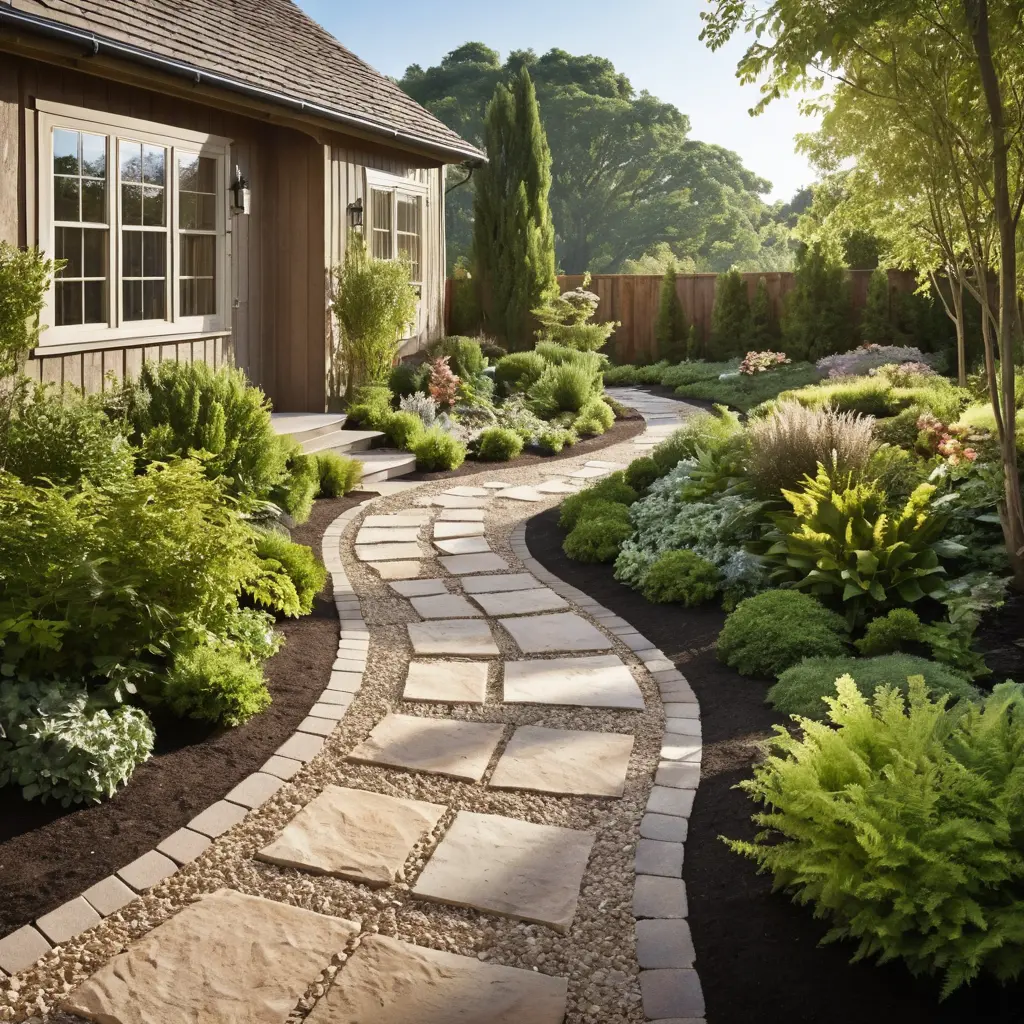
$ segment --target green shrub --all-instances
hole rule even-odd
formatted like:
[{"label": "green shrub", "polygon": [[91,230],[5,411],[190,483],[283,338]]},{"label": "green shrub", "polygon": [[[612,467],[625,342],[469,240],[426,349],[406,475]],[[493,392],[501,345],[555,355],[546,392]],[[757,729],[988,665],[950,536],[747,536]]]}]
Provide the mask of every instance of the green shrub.
[{"label": "green shrub", "polygon": [[865,478],[876,482],[879,488],[893,500],[906,500],[920,484],[925,482],[932,468],[928,463],[900,447],[889,444],[883,444],[873,450],[864,469]]},{"label": "green shrub", "polygon": [[923,677],[928,690],[933,698],[948,696],[954,700],[978,700],[980,693],[963,675],[943,664],[907,654],[888,654],[883,656],[859,658],[849,657],[809,657],[785,671],[767,693],[767,699],[779,712],[823,721],[828,713],[824,698],[834,696],[836,680],[845,676],[851,677],[860,692],[870,701],[879,687],[892,687],[907,696],[910,677]]},{"label": "green shrub", "polygon": [[729,616],[718,638],[718,658],[744,675],[775,677],[807,656],[839,657],[847,652],[847,627],[842,617],[828,610],[812,597],[793,590],[776,590],[759,594],[742,601]]},{"label": "green shrub", "polygon": [[487,363],[479,341],[472,338],[460,336],[449,336],[431,343],[427,349],[427,355],[431,360],[447,356],[451,370],[464,381],[477,376],[482,373]]},{"label": "green shrub", "polygon": [[262,669],[232,650],[203,646],[189,651],[175,659],[165,683],[164,702],[178,716],[208,721],[222,726],[237,727],[270,706],[272,699],[263,676]]},{"label": "green shrub", "polygon": [[605,356],[592,352],[579,350],[552,342],[538,342],[535,349],[535,353],[541,356],[547,365],[573,365],[585,370],[596,377],[602,373],[608,361]]},{"label": "green shrub", "polygon": [[536,412],[541,416],[550,417],[561,412],[570,412],[577,413],[590,401],[600,384],[600,378],[581,367],[569,363],[548,366],[529,391],[529,397]]},{"label": "green shrub", "polygon": [[218,645],[232,648],[249,661],[261,664],[279,651],[284,642],[284,637],[275,630],[275,617],[269,613],[255,608],[245,607],[237,607],[232,609],[224,628],[223,636],[217,641]]},{"label": "green shrub", "polygon": [[662,383],[662,375],[670,368],[670,363],[666,361],[661,361],[653,364],[640,366],[629,365],[609,366],[603,369],[604,383],[609,386],[622,385],[637,385],[641,384],[656,385]]},{"label": "green shrub", "polygon": [[790,389],[800,388],[818,381],[818,374],[813,364],[805,362],[794,362],[766,372],[749,375],[736,372],[723,379],[715,377],[677,386],[675,390],[679,396],[705,400],[725,405],[743,412],[753,413],[758,407]]},{"label": "green shrub", "polygon": [[782,338],[785,351],[794,359],[814,361],[835,353],[845,352],[854,347],[854,335],[850,290],[844,268],[831,262],[820,245],[816,244],[798,254],[793,288],[786,298],[782,327]]},{"label": "green shrub", "polygon": [[143,364],[137,384],[125,384],[123,401],[133,441],[150,460],[166,460],[198,449],[209,454],[203,461],[208,476],[225,478],[230,494],[266,499],[287,474],[286,453],[272,427],[269,404],[263,392],[249,384],[243,372],[227,367],[214,371],[203,363],[168,362]]},{"label": "green shrub", "polygon": [[624,541],[628,539],[632,532],[632,526],[625,520],[595,514],[581,517],[565,539],[563,549],[567,557],[574,560],[589,563],[607,563],[615,560]]},{"label": "green shrub", "polygon": [[41,484],[44,480],[59,486],[77,486],[85,480],[98,485],[131,475],[135,468],[134,452],[127,439],[128,426],[110,421],[97,400],[83,397],[72,387],[61,390],[41,386],[36,388],[30,400],[19,403],[9,427],[5,468],[27,483]]},{"label": "green shrub", "polygon": [[599,518],[628,524],[631,522],[630,517],[629,506],[602,498],[597,498],[583,505],[575,517],[573,527],[586,520]]},{"label": "green shrub", "polygon": [[943,974],[943,996],[985,972],[1006,983],[1019,975],[1024,949],[1020,925],[1019,879],[1024,868],[1024,797],[1019,778],[1020,751],[1024,745],[1024,690],[1012,684],[999,685],[980,707],[963,701],[952,716],[943,710],[944,700],[931,701],[920,678],[910,684],[909,708],[900,694],[884,689],[868,702],[849,678],[840,679],[827,724],[804,720],[799,734],[777,726],[770,755],[755,766],[753,778],[739,784],[764,810],[753,817],[761,830],[753,841],[728,844],[774,876],[775,884],[830,923],[828,941],[854,940],[854,959],[878,957],[881,962],[902,959],[913,974]]},{"label": "green shrub", "polygon": [[735,435],[743,431],[737,415],[722,407],[717,407],[715,413],[705,412],[697,413],[688,418],[684,425],[675,431],[653,449],[651,456],[658,467],[661,475],[665,475],[677,466],[680,461],[693,458],[699,451],[714,452],[720,449]]},{"label": "green shrub", "polygon": [[550,299],[541,307],[531,311],[540,325],[537,336],[543,341],[553,342],[582,351],[595,351],[603,347],[612,333],[620,325],[616,322],[591,323],[599,303],[599,296],[589,291],[590,277],[589,272],[584,275],[583,285]]},{"label": "green shrub", "polygon": [[496,365],[495,374],[496,389],[505,396],[518,392],[528,392],[542,375],[546,367],[544,359],[534,351],[511,353],[501,358]]},{"label": "green shrub", "polygon": [[423,433],[425,428],[422,419],[414,413],[404,411],[390,412],[380,424],[380,429],[384,431],[388,441],[393,446],[404,451],[411,450],[414,443]]},{"label": "green shrub", "polygon": [[919,433],[917,422],[920,414],[917,409],[911,408],[902,411],[891,417],[876,418],[873,437],[880,443],[907,449],[913,449]]},{"label": "green shrub", "polygon": [[662,475],[657,462],[651,457],[645,456],[632,461],[625,471],[624,476],[625,482],[639,494],[644,493]]},{"label": "green shrub", "polygon": [[389,376],[387,385],[390,394],[399,399],[426,390],[425,384],[426,368],[422,363],[401,362],[394,367]]},{"label": "green shrub", "polygon": [[137,766],[151,756],[155,735],[146,713],[134,707],[118,706],[110,710],[91,703],[87,690],[80,685],[61,682],[27,683],[0,681],[0,787],[17,784],[24,800],[58,800],[64,807],[82,803],[97,803],[114,795],[118,787],[127,782]]},{"label": "green shrub", "polygon": [[768,538],[773,542],[763,558],[776,568],[771,578],[778,583],[789,583],[842,606],[853,626],[877,610],[914,603],[927,595],[939,595],[944,591],[942,558],[955,557],[964,551],[961,545],[942,538],[949,516],[930,505],[935,489],[931,484],[920,484],[902,507],[893,508],[874,482],[853,483],[850,477],[836,474],[836,480],[821,466],[815,479],[807,479],[802,491],[782,491],[794,513],[772,516],[777,527]]},{"label": "green shrub", "polygon": [[544,454],[556,454],[562,451],[564,447],[575,445],[578,441],[578,436],[572,429],[550,428],[538,435],[536,444]]},{"label": "green shrub", "polygon": [[604,433],[614,425],[615,419],[615,413],[608,403],[599,398],[593,398],[581,409],[578,418],[594,421],[601,427],[600,431],[594,433]]},{"label": "green shrub", "polygon": [[[863,637],[854,644],[863,656],[868,657],[890,654],[904,649],[907,644],[920,642],[922,638],[922,624],[916,613],[909,609],[899,608],[892,610],[884,616],[873,619],[867,626]],[[909,675],[920,674],[912,671]]]},{"label": "green shrub", "polygon": [[380,430],[391,412],[393,395],[386,385],[367,385],[356,389],[354,403],[347,409],[345,426],[364,429]]},{"label": "green shrub", "polygon": [[507,461],[516,457],[522,452],[524,445],[523,439],[513,430],[499,427],[493,427],[485,430],[479,435],[477,456],[482,460],[495,461]]},{"label": "green shrub", "polygon": [[[256,553],[261,562],[260,580],[249,585],[249,591],[258,603],[276,612],[293,617],[309,614],[316,596],[323,588],[327,579],[327,571],[308,546],[296,544],[279,532],[265,531],[257,536]],[[269,594],[287,594],[284,599],[270,599]],[[267,577],[278,577],[273,588]]]},{"label": "green shrub", "polygon": [[417,469],[424,471],[450,471],[456,469],[465,461],[467,450],[463,443],[438,427],[434,427],[417,437],[410,448],[416,459]]},{"label": "green shrub", "polygon": [[319,478],[319,487],[318,496],[324,498],[335,498],[340,497],[352,490],[359,484],[363,473],[363,463],[357,459],[343,456],[335,452],[322,452],[315,455]]},{"label": "green shrub", "polygon": [[561,504],[559,524],[562,528],[571,530],[587,504],[594,501],[602,500],[628,506],[638,500],[638,493],[625,482],[623,473],[619,470],[596,484],[566,498]]},{"label": "green shrub", "polygon": [[660,285],[658,314],[655,323],[655,337],[659,358],[676,362],[686,355],[687,330],[684,313],[677,289],[677,269],[674,261],[667,265]]},{"label": "green shrub", "polygon": [[286,454],[286,477],[271,493],[271,499],[298,523],[303,523],[308,519],[320,488],[320,471],[316,456],[304,453],[301,444],[293,438],[283,436],[280,440],[281,448]]},{"label": "green shrub", "polygon": [[654,382],[667,387],[678,388],[683,386],[700,382],[717,381],[722,374],[738,373],[739,359],[733,359],[715,362],[710,362],[699,360],[688,360],[666,368],[662,373],[659,380]]},{"label": "green shrub", "polygon": [[775,317],[765,277],[759,277],[754,297],[751,303],[751,325],[750,348],[754,351],[775,350],[778,345],[781,333],[780,325]]},{"label": "green shrub", "polygon": [[752,332],[752,320],[747,285],[739,271],[731,270],[718,276],[716,281],[711,330],[708,353],[713,359],[719,360],[743,355],[749,350]]},{"label": "green shrub", "polygon": [[719,571],[715,565],[690,550],[675,550],[665,552],[654,561],[648,570],[643,582],[642,593],[648,601],[659,603],[680,602],[686,607],[693,607],[713,599],[717,595],[720,579]]}]

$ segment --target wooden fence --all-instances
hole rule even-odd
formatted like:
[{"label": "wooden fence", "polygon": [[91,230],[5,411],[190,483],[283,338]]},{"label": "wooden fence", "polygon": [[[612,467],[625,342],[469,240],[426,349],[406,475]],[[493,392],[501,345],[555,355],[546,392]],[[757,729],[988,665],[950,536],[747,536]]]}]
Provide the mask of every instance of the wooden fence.
[{"label": "wooden fence", "polygon": [[[634,275],[592,275],[589,288],[601,298],[596,319],[602,321],[619,321],[621,325],[612,337],[608,352],[616,363],[635,363],[653,361],[658,357],[655,330],[662,278],[658,276]],[[716,274],[693,274],[677,276],[677,289],[687,324],[695,324],[699,340],[703,342],[710,335],[716,278]],[[759,280],[764,277],[776,318],[781,317],[785,296],[794,286],[794,275],[790,272],[742,274],[752,300]],[[851,284],[851,316],[857,318],[865,303],[872,271],[847,271]],[[909,272],[889,271],[890,292],[912,292],[916,287],[915,275]],[[565,275],[558,278],[561,289],[565,291],[581,286],[583,275]]]}]

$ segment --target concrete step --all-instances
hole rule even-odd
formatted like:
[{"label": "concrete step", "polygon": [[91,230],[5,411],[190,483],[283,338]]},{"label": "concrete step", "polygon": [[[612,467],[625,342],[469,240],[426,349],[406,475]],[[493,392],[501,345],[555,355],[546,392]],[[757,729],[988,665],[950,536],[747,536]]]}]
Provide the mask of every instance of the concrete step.
[{"label": "concrete step", "polygon": [[380,447],[386,440],[385,434],[380,431],[348,430],[339,429],[328,433],[320,434],[302,442],[304,452],[313,453],[333,451],[343,455],[360,455],[370,449]]},{"label": "concrete step", "polygon": [[276,433],[291,435],[302,444],[315,438],[341,430],[346,420],[345,414],[329,413],[320,414],[314,413],[271,413],[272,428]]},{"label": "concrete step", "polygon": [[377,483],[406,475],[415,471],[415,458],[411,453],[392,449],[382,449],[358,453],[355,457],[364,463],[364,470],[362,483]]}]

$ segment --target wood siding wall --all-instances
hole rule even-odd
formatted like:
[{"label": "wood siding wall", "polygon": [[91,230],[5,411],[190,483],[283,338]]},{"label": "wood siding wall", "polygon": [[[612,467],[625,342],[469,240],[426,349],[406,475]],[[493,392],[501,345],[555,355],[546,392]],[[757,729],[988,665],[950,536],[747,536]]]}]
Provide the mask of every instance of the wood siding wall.
[{"label": "wood siding wall", "polygon": [[428,159],[310,127],[308,133],[225,109],[127,85],[59,65],[4,53],[0,38],[0,238],[25,246],[37,243],[34,103],[37,98],[232,138],[231,160],[252,183],[251,215],[230,217],[231,334],[226,337],[153,343],[49,355],[43,346],[25,369],[37,380],[68,383],[91,391],[101,387],[105,373],[136,374],[144,359],[203,359],[215,367],[229,361],[243,368],[280,411],[323,411],[327,406],[332,327],[329,311],[331,267],[342,260],[348,227],[348,204],[363,194],[365,166],[416,179],[430,186],[425,216],[423,301],[419,330],[406,345],[413,352],[442,331],[444,258],[443,167]]},{"label": "wood siding wall", "polygon": [[[588,288],[600,297],[596,318],[600,321],[618,321],[622,324],[613,335],[609,351],[615,361],[623,364],[657,360],[655,333],[662,278],[658,276],[636,275],[594,275]],[[678,275],[676,286],[687,324],[696,324],[698,338],[702,340],[710,335],[717,275],[713,274]],[[753,298],[759,280],[764,277],[776,319],[782,316],[785,296],[794,286],[794,274],[786,272],[743,274],[749,296]],[[847,271],[851,286],[851,316],[858,316],[865,303],[872,271]],[[916,287],[915,274],[901,271],[889,271],[890,289],[902,292],[912,292]],[[563,275],[557,279],[563,292],[581,286],[583,275]]]}]

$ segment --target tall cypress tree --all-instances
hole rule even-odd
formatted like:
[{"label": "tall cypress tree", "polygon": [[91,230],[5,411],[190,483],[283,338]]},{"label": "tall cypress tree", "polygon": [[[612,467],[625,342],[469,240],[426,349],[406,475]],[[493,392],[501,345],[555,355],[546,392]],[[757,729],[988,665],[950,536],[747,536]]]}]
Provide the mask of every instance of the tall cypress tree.
[{"label": "tall cypress tree", "polygon": [[659,308],[655,326],[655,339],[657,343],[657,355],[659,359],[677,362],[685,358],[687,343],[687,331],[684,314],[677,290],[677,267],[674,259],[668,263],[662,279],[659,298]]},{"label": "tall cypress tree", "polygon": [[525,66],[508,86],[500,82],[486,112],[485,140],[488,164],[477,173],[474,211],[474,261],[484,330],[513,350],[532,347],[532,320],[530,311],[557,294],[554,249],[554,232],[548,198],[551,184],[551,156],[540,118],[535,89]]}]

